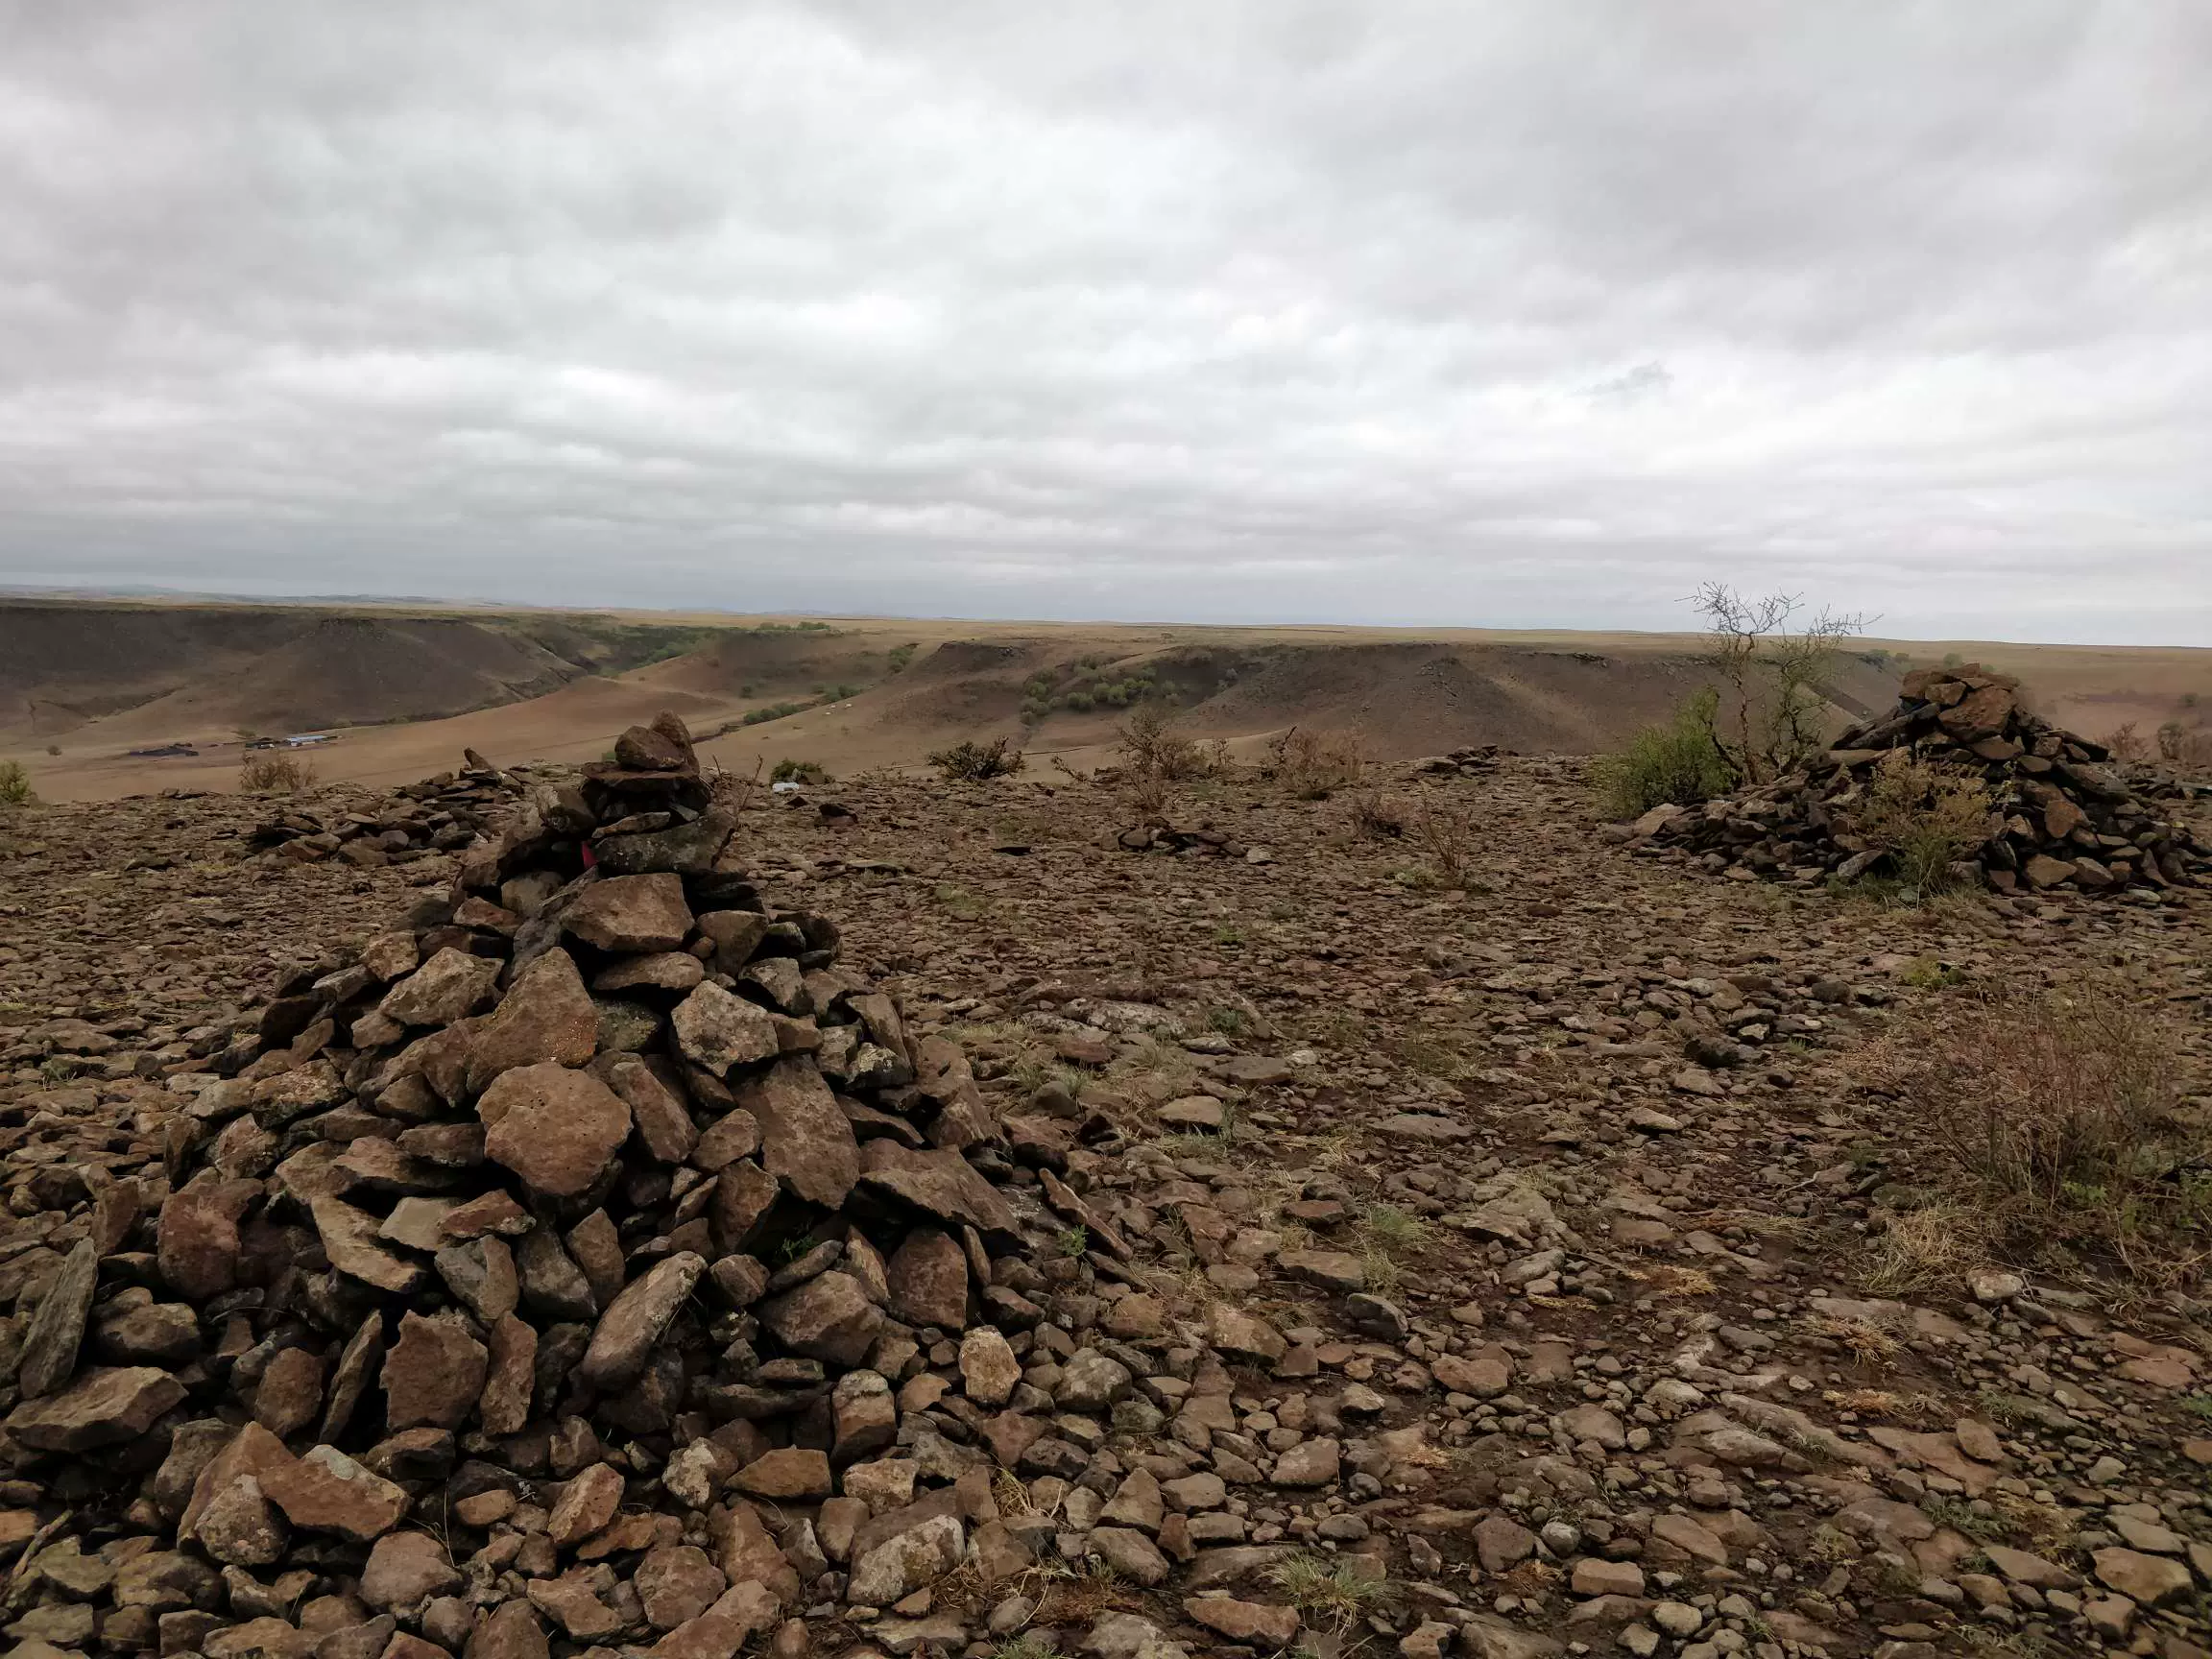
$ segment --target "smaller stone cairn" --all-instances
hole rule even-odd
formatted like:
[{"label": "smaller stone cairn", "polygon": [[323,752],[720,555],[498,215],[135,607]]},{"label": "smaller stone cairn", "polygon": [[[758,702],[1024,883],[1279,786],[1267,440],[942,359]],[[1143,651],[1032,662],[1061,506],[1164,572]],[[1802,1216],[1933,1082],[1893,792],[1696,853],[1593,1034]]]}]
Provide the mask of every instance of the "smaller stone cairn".
[{"label": "smaller stone cairn", "polygon": [[404,864],[464,848],[493,828],[498,818],[521,797],[527,786],[521,776],[496,768],[470,749],[463,768],[404,786],[374,809],[314,813],[301,809],[285,810],[258,825],[248,836],[249,847],[303,862],[342,861],[363,868]]},{"label": "smaller stone cairn", "polygon": [[[1060,1174],[1083,1181],[1071,1123],[998,1116],[953,1044],[908,1034],[891,998],[838,962],[838,931],[825,917],[764,905],[731,845],[738,815],[711,794],[681,721],[665,713],[569,784],[535,786],[499,837],[464,850],[454,887],[355,954],[293,977],[168,1123],[164,1162],[97,1189],[76,1240],[21,1324],[0,1325],[0,1474],[36,1550],[22,1653],[83,1650],[370,1659],[529,1659],[588,1650],[725,1659],[769,1630],[784,1654],[808,1648],[795,1616],[876,1618],[963,1565],[986,1587],[1024,1571],[1054,1537],[1049,1519],[996,1508],[994,1472],[1082,1477],[1134,1373],[1048,1319],[1072,1228],[1098,1260],[1128,1248]],[[1159,1562],[1146,1533],[1093,1535]],[[500,787],[472,766],[469,790]]]},{"label": "smaller stone cairn", "polygon": [[1896,751],[1983,779],[1994,799],[1986,839],[1970,854],[1974,872],[1987,887],[2002,893],[2069,890],[2097,894],[2192,887],[2208,864],[2187,826],[2165,815],[2115,767],[2106,747],[2058,728],[2024,708],[2016,680],[1970,664],[1960,668],[1916,670],[1905,676],[1894,710],[1846,730],[1820,759],[1773,781],[1694,806],[1661,805],[1635,824],[1633,834],[1697,854],[1707,870],[1806,882],[1882,873],[1887,855],[1853,833],[1854,809],[1865,795],[1876,767]]}]

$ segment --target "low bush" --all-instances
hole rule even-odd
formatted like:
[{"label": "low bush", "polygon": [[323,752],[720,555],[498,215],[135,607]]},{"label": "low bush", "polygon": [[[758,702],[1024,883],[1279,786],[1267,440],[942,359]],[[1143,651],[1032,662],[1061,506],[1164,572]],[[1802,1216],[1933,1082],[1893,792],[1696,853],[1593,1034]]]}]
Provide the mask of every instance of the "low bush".
[{"label": "low bush", "polygon": [[828,769],[818,762],[786,757],[777,761],[769,774],[771,783],[787,781],[801,783],[826,784],[832,781]]},{"label": "low bush", "polygon": [[2161,724],[2156,733],[2156,746],[2159,758],[2183,772],[2193,774],[2212,772],[2212,728],[2185,726],[2176,719]]},{"label": "low bush", "polygon": [[1951,1007],[1941,1024],[1887,1045],[1869,1057],[1870,1080],[1909,1110],[1911,1122],[1933,1136],[1969,1190],[1956,1195],[2000,1238],[2033,1249],[2056,1243],[2111,1255],[2132,1273],[2161,1282],[2212,1251],[2212,1129],[2183,1111],[2177,1037],[2160,1016],[2115,984],[2092,983],[2068,990],[1999,993]]},{"label": "low bush", "polygon": [[254,794],[291,794],[309,788],[317,781],[318,774],[311,764],[294,756],[278,752],[264,752],[246,755],[241,767],[240,787],[242,791]]},{"label": "low bush", "polygon": [[1119,727],[1117,748],[1130,772],[1171,783],[1225,774],[1232,766],[1225,742],[1219,740],[1204,745],[1175,730],[1164,710],[1154,706],[1142,706]]},{"label": "low bush", "polygon": [[1719,698],[1708,688],[1690,697],[1667,723],[1641,728],[1621,753],[1599,757],[1591,774],[1605,816],[1617,820],[1634,819],[1661,805],[1695,805],[1726,793],[1738,783],[1738,774],[1713,733]]},{"label": "low bush", "polygon": [[1935,897],[1957,883],[1952,867],[1988,840],[1995,827],[1991,822],[1993,800],[1987,785],[1978,777],[1940,766],[1901,750],[1891,751],[1874,767],[1862,801],[1852,814],[1852,829],[1869,847],[1887,854],[1899,881],[1924,899]]},{"label": "low bush", "polygon": [[1358,735],[1352,733],[1322,731],[1294,727],[1271,739],[1268,746],[1270,759],[1263,771],[1301,799],[1324,799],[1336,790],[1356,786],[1363,775],[1366,760]]},{"label": "low bush", "polygon": [[1407,809],[1403,802],[1386,798],[1372,789],[1356,794],[1352,800],[1352,822],[1357,834],[1374,840],[1391,840],[1403,838],[1407,829]]},{"label": "low bush", "polygon": [[1012,747],[1011,739],[1002,736],[986,743],[965,740],[947,749],[929,754],[927,759],[945,781],[980,781],[1018,774],[1025,767],[1025,757],[1022,750]]},{"label": "low bush", "polygon": [[36,798],[32,786],[28,772],[18,761],[0,761],[0,806],[21,806],[35,802]]}]

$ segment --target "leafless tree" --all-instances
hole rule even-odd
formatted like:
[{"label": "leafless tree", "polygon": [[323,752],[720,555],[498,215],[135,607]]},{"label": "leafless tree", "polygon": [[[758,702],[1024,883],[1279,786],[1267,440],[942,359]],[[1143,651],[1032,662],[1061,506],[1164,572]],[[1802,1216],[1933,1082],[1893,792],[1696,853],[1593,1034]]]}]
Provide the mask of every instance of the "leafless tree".
[{"label": "leafless tree", "polygon": [[1822,746],[1821,712],[1828,701],[1823,687],[1839,661],[1843,640],[1863,634],[1873,618],[1860,613],[1839,613],[1824,609],[1801,622],[1802,595],[1778,592],[1754,599],[1720,582],[1708,582],[1689,601],[1706,621],[1708,639],[1705,661],[1721,682],[1721,694],[1712,716],[1714,740],[1743,782],[1764,782],[1811,757]]}]

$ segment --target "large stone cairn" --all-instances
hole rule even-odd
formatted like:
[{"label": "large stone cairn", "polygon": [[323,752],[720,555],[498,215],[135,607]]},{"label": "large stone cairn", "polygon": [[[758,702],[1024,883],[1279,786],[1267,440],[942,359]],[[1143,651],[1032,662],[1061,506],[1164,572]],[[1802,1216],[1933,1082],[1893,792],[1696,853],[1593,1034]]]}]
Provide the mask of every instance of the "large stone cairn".
[{"label": "large stone cairn", "polygon": [[2044,721],[2022,705],[2017,681],[1970,664],[1960,668],[1917,670],[1905,675],[1895,709],[1846,730],[1818,760],[1776,781],[1689,808],[1658,808],[1638,826],[1655,839],[1700,854],[1708,869],[1812,880],[1879,873],[1886,855],[1852,833],[1854,812],[1881,762],[1897,751],[1981,778],[1994,800],[1987,838],[1971,855],[1983,881],[1997,891],[2170,889],[2191,885],[2206,864],[2187,827],[2161,815],[2113,766],[2106,747]]},{"label": "large stone cairn", "polygon": [[712,799],[681,722],[665,714],[569,785],[537,787],[498,839],[465,851],[454,889],[358,952],[281,986],[247,1045],[170,1121],[162,1177],[103,1186],[23,1335],[0,1457],[59,1531],[39,1540],[31,1626],[51,1648],[429,1659],[638,1647],[678,1659],[724,1659],[772,1626],[781,1651],[805,1651],[802,1608],[893,1605],[966,1561],[989,1582],[1027,1566],[1034,1544],[996,1517],[993,1459],[1074,1477],[1090,1454],[1050,1432],[1053,1401],[1024,1382],[1024,1367],[1058,1359],[1084,1385],[1128,1372],[1043,1322],[1054,1242],[1088,1217],[1095,1249],[1115,1235],[1054,1172],[1070,1166],[1059,1125],[995,1116],[953,1045],[909,1035],[892,999],[837,963],[837,931],[820,916],[766,908],[735,860],[733,811]]}]

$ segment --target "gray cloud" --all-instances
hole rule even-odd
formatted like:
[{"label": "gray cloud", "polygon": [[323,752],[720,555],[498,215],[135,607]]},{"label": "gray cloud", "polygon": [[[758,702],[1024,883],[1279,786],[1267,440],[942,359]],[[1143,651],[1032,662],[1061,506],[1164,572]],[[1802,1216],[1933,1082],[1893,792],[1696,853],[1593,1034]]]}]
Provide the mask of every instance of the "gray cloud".
[{"label": "gray cloud", "polygon": [[0,4],[0,581],[137,581],[256,590],[443,592],[541,601],[1124,616],[1670,627],[1706,575],[1881,611],[1889,631],[2212,643],[2212,12],[2192,0],[1750,9],[1729,0],[1501,7],[1271,0],[1189,5],[551,3]]}]

